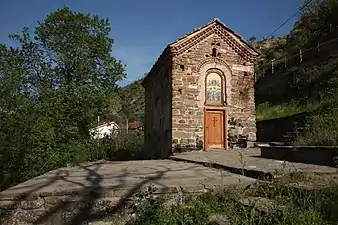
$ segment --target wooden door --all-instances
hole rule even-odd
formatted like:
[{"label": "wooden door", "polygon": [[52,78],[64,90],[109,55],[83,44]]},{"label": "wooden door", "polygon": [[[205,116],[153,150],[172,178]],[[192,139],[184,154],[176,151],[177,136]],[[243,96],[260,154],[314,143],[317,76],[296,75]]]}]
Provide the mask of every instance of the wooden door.
[{"label": "wooden door", "polygon": [[205,113],[205,149],[224,149],[226,148],[225,141],[225,116],[224,111],[220,110],[206,110]]}]

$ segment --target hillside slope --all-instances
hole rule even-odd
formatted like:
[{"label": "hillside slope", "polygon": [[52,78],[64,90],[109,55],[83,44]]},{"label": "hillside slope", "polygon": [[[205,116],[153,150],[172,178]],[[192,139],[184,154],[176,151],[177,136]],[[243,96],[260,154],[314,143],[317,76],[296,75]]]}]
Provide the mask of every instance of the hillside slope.
[{"label": "hillside slope", "polygon": [[338,37],[338,2],[334,0],[322,0],[305,8],[299,21],[297,21],[290,33],[281,39],[277,40],[277,44],[269,46],[262,50],[262,55],[256,66],[256,92],[257,118],[261,120],[287,116],[299,113],[307,113],[310,115],[307,119],[307,127],[305,131],[296,135],[295,142],[299,144],[324,145],[338,145],[338,119],[337,115],[338,97]]},{"label": "hillside slope", "polygon": [[120,92],[121,103],[122,107],[121,113],[124,117],[130,121],[139,121],[143,122],[144,120],[145,94],[143,86],[141,85],[142,79],[139,79],[128,85],[120,88],[119,92]]}]

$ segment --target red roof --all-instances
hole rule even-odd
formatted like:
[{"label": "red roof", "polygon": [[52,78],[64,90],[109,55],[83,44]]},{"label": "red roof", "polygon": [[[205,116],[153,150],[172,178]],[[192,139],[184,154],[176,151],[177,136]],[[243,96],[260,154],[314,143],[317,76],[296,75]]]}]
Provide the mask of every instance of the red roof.
[{"label": "red roof", "polygon": [[110,126],[114,124],[117,126],[119,126],[113,121],[109,122],[101,122],[97,123],[96,121],[96,123],[92,123],[92,127],[97,127],[103,126],[107,125],[105,126]]},{"label": "red roof", "polygon": [[[128,125],[129,128],[136,129],[143,126],[142,122],[138,121],[133,121],[132,123],[131,121]],[[119,127],[124,128],[126,128],[126,124],[123,124],[119,125]]]}]

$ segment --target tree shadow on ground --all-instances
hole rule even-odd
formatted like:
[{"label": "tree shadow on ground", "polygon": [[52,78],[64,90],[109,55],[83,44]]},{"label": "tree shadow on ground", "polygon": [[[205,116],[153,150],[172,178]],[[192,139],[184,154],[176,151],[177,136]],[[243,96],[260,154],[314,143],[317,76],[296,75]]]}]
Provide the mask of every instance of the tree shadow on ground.
[{"label": "tree shadow on ground", "polygon": [[[14,202],[10,204],[5,207],[5,209],[0,210],[0,221],[1,223],[6,221],[9,218],[13,216],[13,215],[11,212],[19,206],[23,202],[27,200],[32,197],[31,194],[41,189],[52,185],[59,180],[63,178],[62,172],[60,169],[53,177],[49,179],[43,184],[39,185],[36,187],[35,187],[29,191],[19,195],[12,199],[10,199]],[[0,194],[0,198],[2,197]],[[7,212],[11,211],[10,212],[10,213]]]},{"label": "tree shadow on ground", "polygon": [[[131,199],[138,191],[148,184],[154,183],[163,190],[170,187],[159,181],[169,172],[178,172],[184,170],[189,170],[200,166],[196,165],[174,169],[167,166],[158,165],[149,167],[151,172],[132,172],[128,171],[128,167],[122,168],[117,175],[111,176],[100,172],[99,171],[103,164],[108,163],[118,163],[116,162],[104,162],[91,163],[90,165],[78,164],[75,168],[69,169],[60,169],[53,172],[53,177],[46,179],[42,177],[33,178],[40,183],[41,179],[42,185],[36,185],[29,184],[11,188],[18,192],[22,191],[27,187],[30,189],[16,198],[14,203],[7,207],[5,211],[0,211],[0,221],[2,220],[4,224],[8,224],[11,218],[17,216],[17,209],[21,209],[23,204],[29,204],[31,200],[43,200],[43,212],[30,218],[30,224],[83,224],[92,221],[102,220],[120,215],[119,213],[124,211],[129,205]],[[67,183],[69,184],[69,189],[63,190],[57,193],[39,194],[39,189],[41,193],[47,191],[41,189],[54,185],[56,189],[60,186],[56,183],[62,181],[61,186],[68,188]],[[126,178],[131,178],[133,175],[138,180],[142,175],[142,180],[130,183]],[[73,173],[85,171],[85,179]],[[115,183],[112,185],[105,183],[107,179]],[[55,197],[56,201],[47,201],[46,199]],[[37,198],[32,199],[32,195]],[[27,211],[31,209],[22,209]]]}]

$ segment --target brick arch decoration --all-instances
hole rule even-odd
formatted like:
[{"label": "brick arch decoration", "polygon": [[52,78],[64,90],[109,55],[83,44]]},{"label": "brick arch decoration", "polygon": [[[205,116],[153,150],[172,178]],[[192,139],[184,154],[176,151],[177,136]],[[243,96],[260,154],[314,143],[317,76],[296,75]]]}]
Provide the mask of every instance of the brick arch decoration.
[{"label": "brick arch decoration", "polygon": [[232,87],[231,83],[232,75],[232,71],[228,64],[223,60],[215,58],[208,58],[210,59],[205,59],[200,62],[197,67],[199,76],[198,85],[200,91],[199,92],[199,101],[198,103],[199,107],[204,107],[205,99],[205,80],[207,75],[209,71],[217,71],[217,70],[221,73],[224,80],[222,89],[226,91],[223,95],[224,101],[227,105],[231,105],[232,101],[231,100],[231,91]]},{"label": "brick arch decoration", "polygon": [[220,65],[222,65],[226,67],[228,71],[232,74],[232,71],[229,65],[223,60],[219,58],[207,58],[203,60],[197,65],[197,70],[200,71],[201,71],[201,68],[205,66],[207,64],[215,64],[215,66]]},{"label": "brick arch decoration", "polygon": [[246,61],[251,62],[253,62],[255,58],[254,54],[244,46],[242,45],[229,34],[222,26],[218,24],[214,24],[196,35],[192,38],[190,38],[176,46],[171,49],[172,53],[176,56],[181,54],[183,53],[187,50],[196,45],[196,44],[210,36],[212,34],[216,34],[224,41],[238,54]]}]

